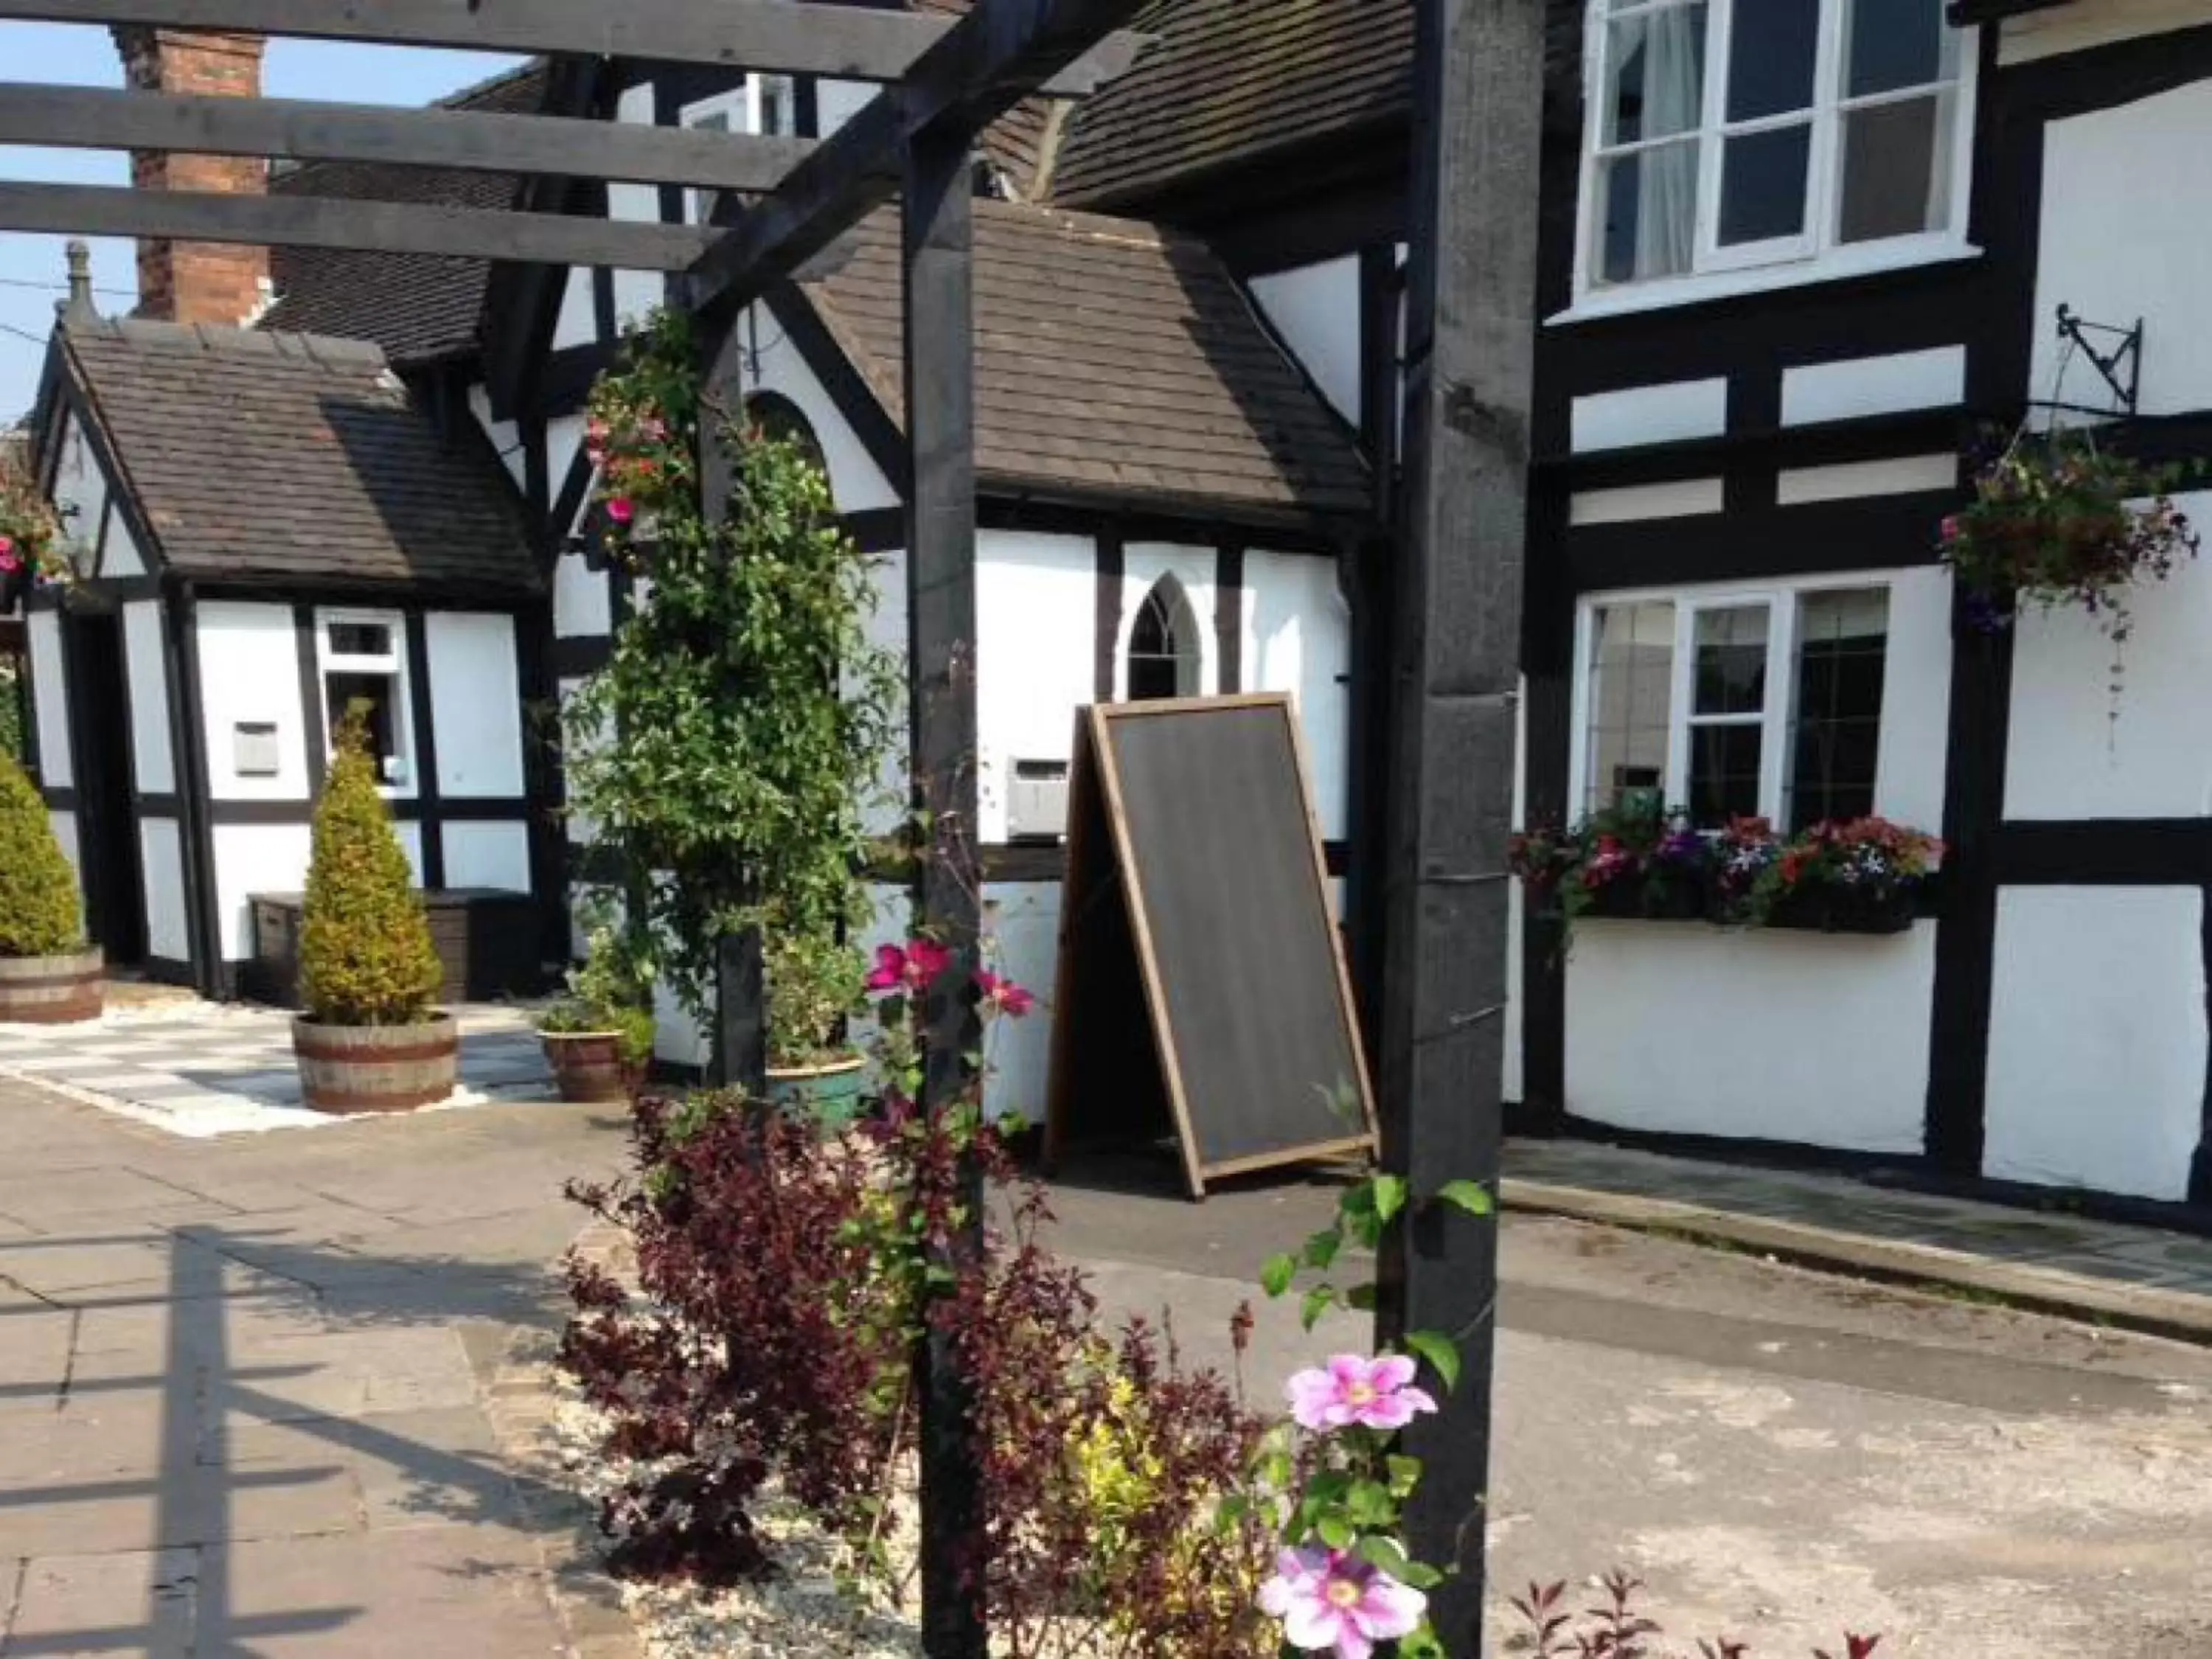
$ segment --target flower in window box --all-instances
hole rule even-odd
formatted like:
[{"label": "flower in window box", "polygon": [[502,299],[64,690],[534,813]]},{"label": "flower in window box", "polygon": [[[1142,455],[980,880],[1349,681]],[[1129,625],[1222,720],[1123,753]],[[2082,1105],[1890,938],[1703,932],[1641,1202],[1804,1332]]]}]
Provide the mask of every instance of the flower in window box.
[{"label": "flower in window box", "polygon": [[1823,822],[1789,842],[1752,889],[1747,905],[1753,920],[1765,926],[1862,933],[1901,932],[1911,927],[1919,892],[1940,868],[1944,847],[1937,838],[1876,816],[1844,822]]}]

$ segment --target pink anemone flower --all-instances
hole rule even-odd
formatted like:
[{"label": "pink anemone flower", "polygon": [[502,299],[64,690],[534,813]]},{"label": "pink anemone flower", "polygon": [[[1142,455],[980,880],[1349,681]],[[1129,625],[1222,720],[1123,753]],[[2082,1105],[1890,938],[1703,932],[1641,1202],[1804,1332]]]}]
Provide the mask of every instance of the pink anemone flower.
[{"label": "pink anemone flower", "polygon": [[1277,1573],[1262,1585],[1258,1599],[1261,1610],[1283,1622],[1285,1642],[1301,1651],[1332,1651],[1338,1659],[1368,1659],[1377,1643],[1405,1638],[1418,1629],[1427,1610],[1425,1595],[1346,1553],[1306,1548],[1281,1552]]},{"label": "pink anemone flower", "polygon": [[1324,1369],[1310,1369],[1292,1376],[1285,1390],[1294,1419],[1310,1431],[1324,1432],[1355,1425],[1385,1431],[1401,1430],[1417,1415],[1437,1411],[1436,1401],[1425,1390],[1411,1385],[1417,1372],[1414,1360],[1403,1355],[1385,1355],[1370,1359],[1352,1353],[1334,1356]]}]

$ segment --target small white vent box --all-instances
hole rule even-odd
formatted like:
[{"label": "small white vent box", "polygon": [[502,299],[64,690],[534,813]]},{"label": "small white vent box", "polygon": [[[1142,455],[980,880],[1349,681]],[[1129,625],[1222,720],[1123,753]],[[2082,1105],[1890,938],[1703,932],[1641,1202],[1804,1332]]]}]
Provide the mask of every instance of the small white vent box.
[{"label": "small white vent box", "polygon": [[1008,834],[1011,841],[1026,842],[1054,842],[1063,838],[1067,817],[1068,763],[1063,760],[1015,760],[1012,765],[1012,776],[1008,801]]}]

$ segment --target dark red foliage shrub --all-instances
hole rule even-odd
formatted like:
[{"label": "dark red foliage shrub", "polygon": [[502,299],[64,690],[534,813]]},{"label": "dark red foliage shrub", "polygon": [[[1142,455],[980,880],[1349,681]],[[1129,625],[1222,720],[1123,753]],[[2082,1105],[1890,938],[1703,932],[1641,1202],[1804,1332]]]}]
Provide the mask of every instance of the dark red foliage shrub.
[{"label": "dark red foliage shrub", "polygon": [[[1521,1650],[1540,1659],[1670,1659],[1679,1650],[1658,1644],[1664,1633],[1659,1624],[1639,1613],[1637,1602],[1645,1585],[1618,1568],[1599,1581],[1604,1594],[1603,1604],[1571,1612],[1566,1606],[1566,1583],[1532,1583],[1524,1595],[1510,1598],[1510,1604],[1522,1622],[1526,1634]],[[1749,1659],[1749,1644],[1727,1638],[1698,1639],[1696,1648],[1699,1659]],[[1871,1659],[1881,1638],[1847,1633],[1841,1653],[1816,1649],[1813,1659]]]}]

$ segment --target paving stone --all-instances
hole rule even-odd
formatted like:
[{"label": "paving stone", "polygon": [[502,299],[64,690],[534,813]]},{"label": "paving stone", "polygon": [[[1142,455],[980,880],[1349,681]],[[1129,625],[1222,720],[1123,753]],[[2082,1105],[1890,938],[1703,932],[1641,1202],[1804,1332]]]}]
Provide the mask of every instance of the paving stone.
[{"label": "paving stone", "polygon": [[191,1614],[198,1574],[193,1552],[173,1551],[153,1553],[74,1556],[58,1552],[27,1564],[5,1652],[9,1659],[20,1655],[131,1654],[151,1659],[185,1659],[191,1649]]}]

